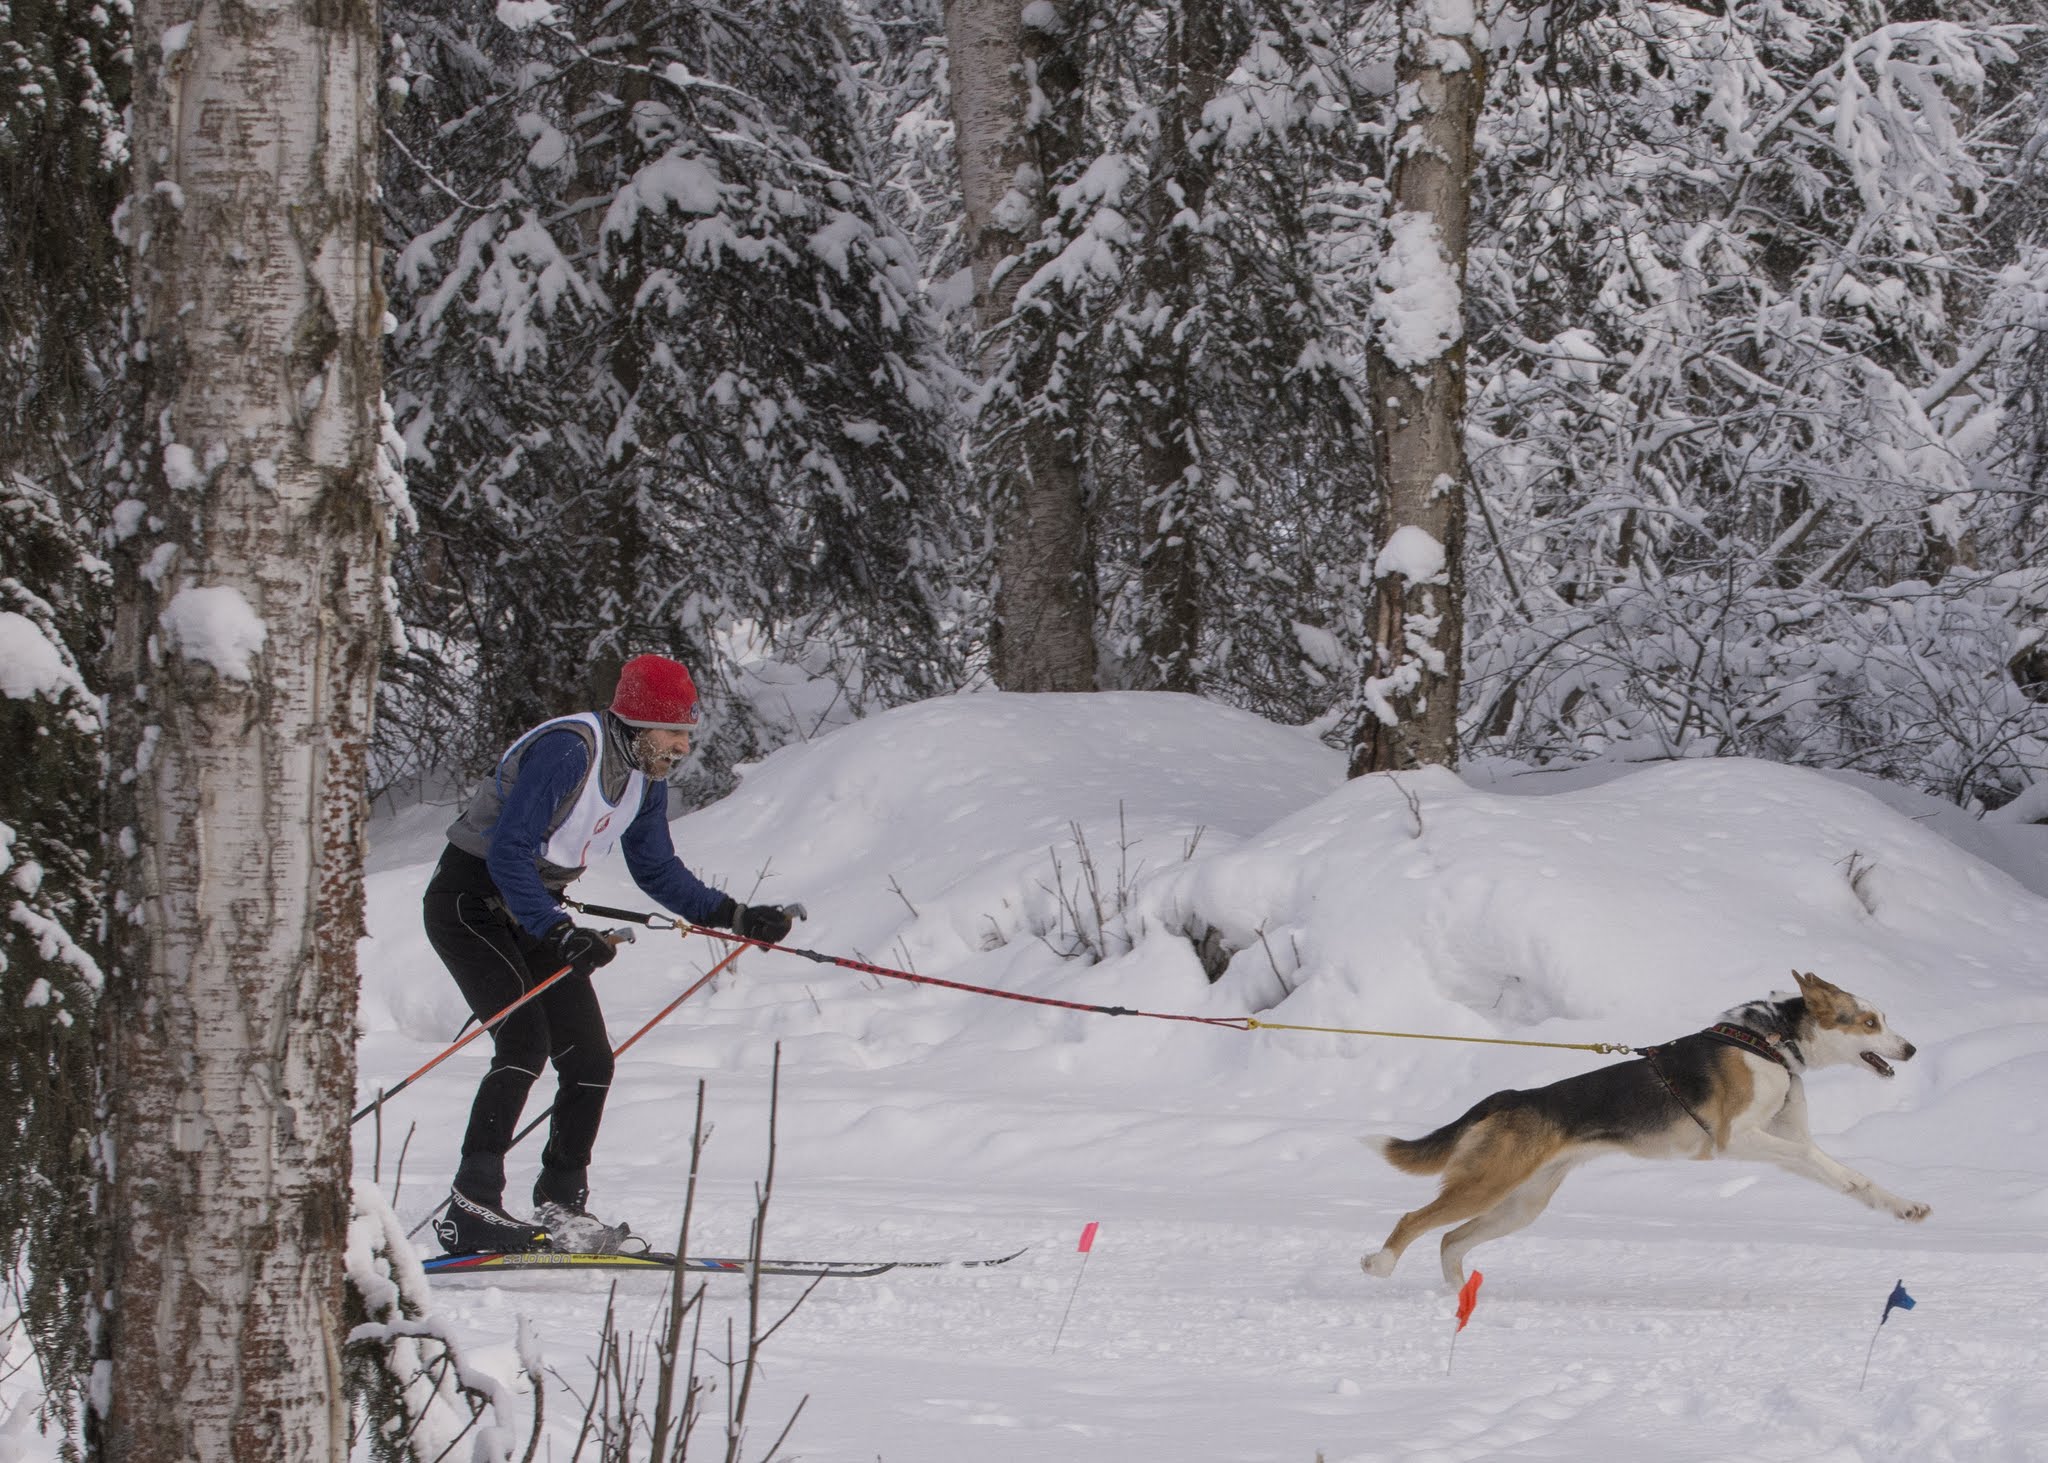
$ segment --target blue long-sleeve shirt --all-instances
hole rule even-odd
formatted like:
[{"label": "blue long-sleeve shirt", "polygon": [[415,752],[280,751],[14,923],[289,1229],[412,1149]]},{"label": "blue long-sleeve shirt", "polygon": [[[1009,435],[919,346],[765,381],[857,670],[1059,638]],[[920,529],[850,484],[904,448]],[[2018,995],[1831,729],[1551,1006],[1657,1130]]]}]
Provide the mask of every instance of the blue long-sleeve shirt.
[{"label": "blue long-sleeve shirt", "polygon": [[[570,917],[541,880],[536,862],[546,844],[551,814],[579,787],[591,764],[585,737],[567,727],[538,736],[522,750],[517,776],[491,833],[486,866],[508,909],[536,939]],[[693,923],[711,923],[727,904],[728,896],[698,879],[677,857],[668,828],[665,783],[649,779],[639,806],[619,842],[635,885],[669,911]]]}]

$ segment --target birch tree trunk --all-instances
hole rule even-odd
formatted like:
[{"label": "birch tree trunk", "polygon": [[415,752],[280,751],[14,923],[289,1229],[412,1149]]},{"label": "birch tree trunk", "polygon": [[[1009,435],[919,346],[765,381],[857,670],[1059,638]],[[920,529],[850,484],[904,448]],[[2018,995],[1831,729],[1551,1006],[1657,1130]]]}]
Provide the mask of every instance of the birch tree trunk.
[{"label": "birch tree trunk", "polygon": [[1065,1],[1029,6],[1036,24],[1027,27],[1022,0],[947,0],[945,15],[952,111],[970,265],[984,346],[983,370],[1026,405],[1026,415],[1004,441],[983,443],[982,471],[989,476],[998,508],[993,672],[999,688],[1017,691],[1083,691],[1096,689],[1094,532],[1072,436],[1042,414],[1028,411],[1048,385],[1054,354],[1049,331],[1025,328],[997,336],[1011,317],[1023,278],[1015,257],[1037,236],[1048,211],[1047,191],[1072,88]]},{"label": "birch tree trunk", "polygon": [[367,741],[379,648],[386,539],[380,435],[375,137],[379,34],[375,0],[142,0],[135,25],[134,191],[121,224],[132,260],[135,400],[116,522],[118,600],[109,694],[118,890],[106,1013],[111,1236],[91,1445],[110,1460],[343,1460],[348,1443],[338,1349],[345,1234]]},{"label": "birch tree trunk", "polygon": [[1484,84],[1472,0],[1403,0],[1389,216],[1374,300],[1368,379],[1385,494],[1374,569],[1373,660],[1363,685],[1365,708],[1351,748],[1350,775],[1428,765],[1455,765],[1463,641],[1463,546],[1466,516],[1464,284],[1474,135]]}]

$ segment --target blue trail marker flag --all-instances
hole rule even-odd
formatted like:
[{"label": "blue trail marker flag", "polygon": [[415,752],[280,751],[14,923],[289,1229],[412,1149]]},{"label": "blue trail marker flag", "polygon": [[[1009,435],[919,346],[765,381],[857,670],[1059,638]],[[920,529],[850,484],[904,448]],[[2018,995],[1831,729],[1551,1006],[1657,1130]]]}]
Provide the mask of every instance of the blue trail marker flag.
[{"label": "blue trail marker flag", "polygon": [[1916,1304],[1914,1298],[1904,1289],[1902,1277],[1888,1296],[1881,1314],[1878,1328],[1874,1328],[1870,1346],[1867,1350],[1865,1363],[1858,1387],[1859,1393],[1867,1380],[1870,1363],[1878,1335],[1893,1309],[1911,1310]]}]

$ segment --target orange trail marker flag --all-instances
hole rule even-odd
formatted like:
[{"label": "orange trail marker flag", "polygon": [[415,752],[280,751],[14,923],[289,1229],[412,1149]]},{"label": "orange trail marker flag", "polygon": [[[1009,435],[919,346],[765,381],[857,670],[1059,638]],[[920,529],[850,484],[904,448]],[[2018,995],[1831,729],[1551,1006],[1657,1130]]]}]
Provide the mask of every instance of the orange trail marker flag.
[{"label": "orange trail marker flag", "polygon": [[1081,1265],[1055,1337],[1052,1349],[1056,1352],[1086,1268],[1098,1230],[1098,1221],[1090,1221],[1084,1226],[1076,1249],[1083,1257]]},{"label": "orange trail marker flag", "polygon": [[1475,1270],[1465,1283],[1459,1292],[1457,1312],[1457,1330],[1461,1331],[1467,1324],[1476,1306],[1478,1291],[1483,1280],[1483,1272]]},{"label": "orange trail marker flag", "polygon": [[1456,1316],[1457,1324],[1454,1330],[1446,1371],[1448,1376],[1454,1359],[1457,1335],[1464,1329],[1475,1309],[1479,1289],[1483,1281],[1483,1273],[1475,1269],[1459,1291]]}]

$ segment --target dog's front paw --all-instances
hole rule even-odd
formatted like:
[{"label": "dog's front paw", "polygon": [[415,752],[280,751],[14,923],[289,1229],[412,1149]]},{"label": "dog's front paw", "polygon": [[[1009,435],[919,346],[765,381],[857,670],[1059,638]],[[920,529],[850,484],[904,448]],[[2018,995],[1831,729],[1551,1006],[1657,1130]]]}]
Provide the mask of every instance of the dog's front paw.
[{"label": "dog's front paw", "polygon": [[1367,1274],[1382,1278],[1388,1277],[1392,1272],[1398,1257],[1385,1248],[1375,1254],[1361,1258],[1361,1268]]},{"label": "dog's front paw", "polygon": [[1908,1201],[1899,1201],[1892,1207],[1892,1213],[1898,1218],[1904,1221],[1917,1223],[1929,1218],[1932,1209],[1928,1204]]}]

